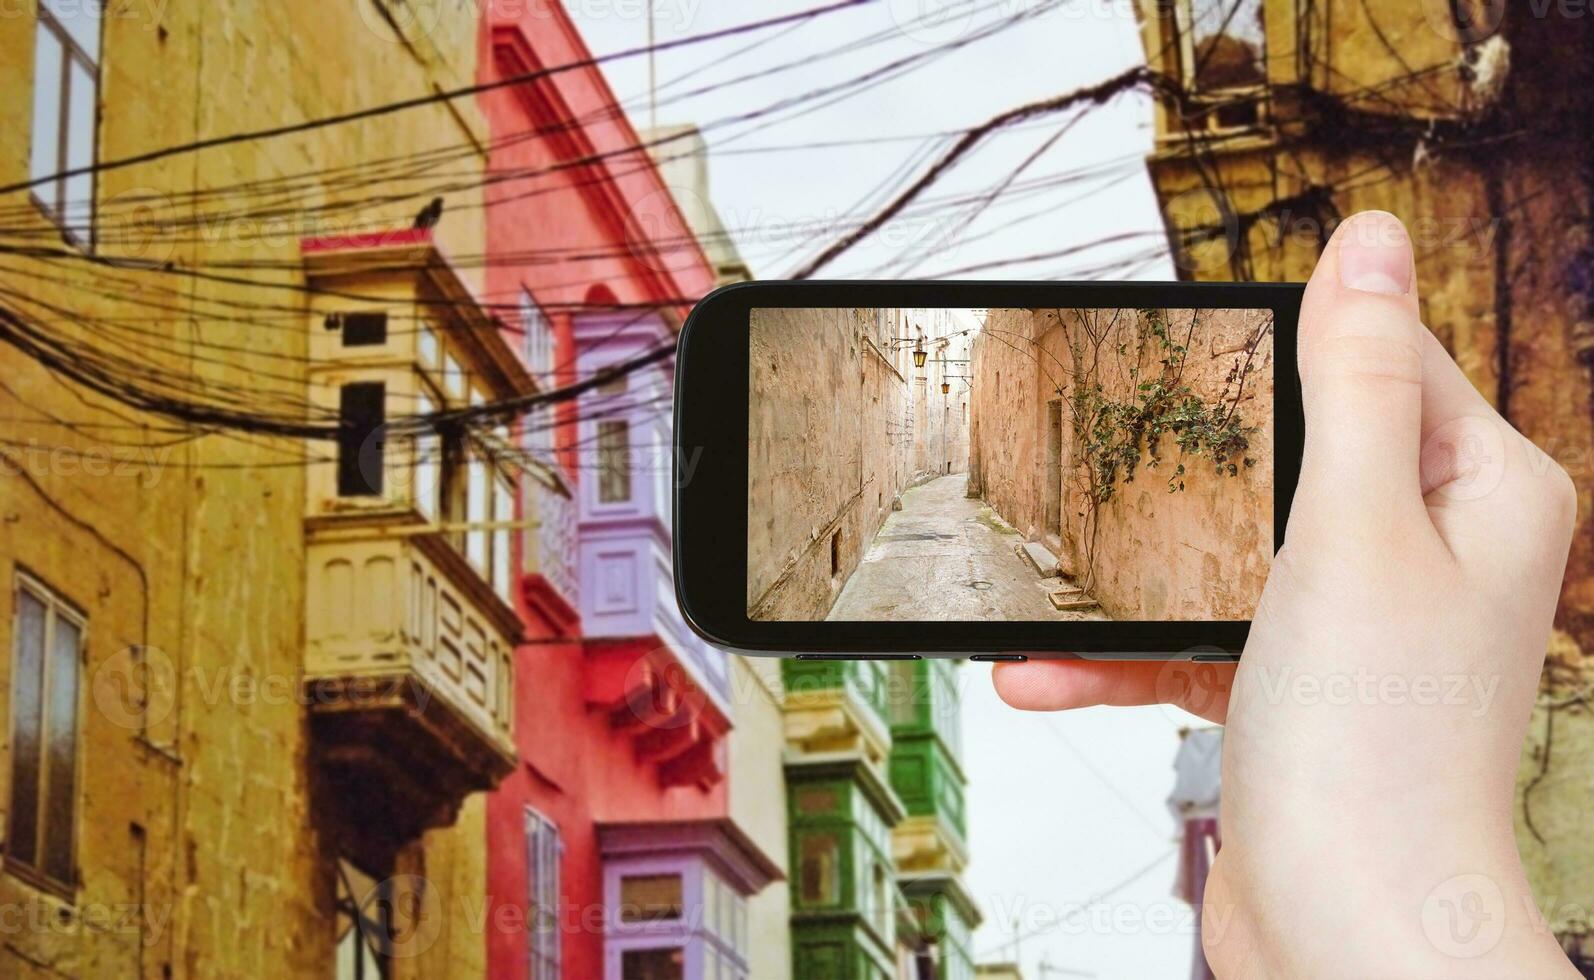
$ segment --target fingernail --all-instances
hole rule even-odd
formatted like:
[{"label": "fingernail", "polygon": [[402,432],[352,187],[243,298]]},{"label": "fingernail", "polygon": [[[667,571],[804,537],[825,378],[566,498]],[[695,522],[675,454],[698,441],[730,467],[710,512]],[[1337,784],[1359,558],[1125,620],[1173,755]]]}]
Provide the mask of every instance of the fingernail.
[{"label": "fingernail", "polygon": [[1380,294],[1403,296],[1410,291],[1412,284],[1412,258],[1410,240],[1403,224],[1392,215],[1380,211],[1356,215],[1341,229],[1339,235],[1339,274],[1342,285],[1350,289]]}]

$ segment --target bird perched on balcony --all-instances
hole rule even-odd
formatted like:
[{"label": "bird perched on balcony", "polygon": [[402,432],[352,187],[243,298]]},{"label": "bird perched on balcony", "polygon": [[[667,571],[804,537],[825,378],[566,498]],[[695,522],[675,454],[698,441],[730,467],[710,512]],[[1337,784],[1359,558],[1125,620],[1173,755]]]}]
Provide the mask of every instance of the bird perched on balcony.
[{"label": "bird perched on balcony", "polygon": [[414,228],[423,230],[432,228],[439,222],[443,209],[444,200],[440,197],[434,197],[416,216],[413,223]]}]

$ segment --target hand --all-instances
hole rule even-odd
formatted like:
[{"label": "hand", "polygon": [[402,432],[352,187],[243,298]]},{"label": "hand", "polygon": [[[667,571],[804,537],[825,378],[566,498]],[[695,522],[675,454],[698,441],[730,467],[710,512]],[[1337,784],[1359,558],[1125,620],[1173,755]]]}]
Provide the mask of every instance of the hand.
[{"label": "hand", "polygon": [[1299,331],[1299,360],[1307,427],[1303,467],[1283,546],[1276,556],[1241,661],[1236,667],[1061,661],[1000,665],[993,676],[1000,695],[1015,707],[1038,710],[1172,701],[1226,726],[1223,764],[1223,843],[1205,892],[1203,938],[1209,961],[1220,978],[1391,977],[1578,977],[1537,912],[1512,837],[1515,773],[1541,671],[1575,517],[1576,492],[1564,471],[1497,416],[1421,322],[1410,239],[1397,218],[1369,211],[1343,224],[1326,249],[1305,293]]}]

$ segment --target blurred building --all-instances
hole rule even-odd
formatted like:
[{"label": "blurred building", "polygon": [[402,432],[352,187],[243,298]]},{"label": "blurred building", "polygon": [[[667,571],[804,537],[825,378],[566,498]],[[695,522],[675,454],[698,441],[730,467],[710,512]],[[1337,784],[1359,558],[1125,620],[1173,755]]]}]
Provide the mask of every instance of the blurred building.
[{"label": "blurred building", "polygon": [[793,973],[798,977],[849,977],[864,980],[970,980],[974,974],[970,938],[981,917],[961,878],[968,860],[955,662],[944,660],[803,660],[782,661],[786,695],[787,777],[791,832]]},{"label": "blurred building", "polygon": [[1181,745],[1174,761],[1175,784],[1167,802],[1180,831],[1180,860],[1175,886],[1176,895],[1193,908],[1195,927],[1191,980],[1213,980],[1213,973],[1205,958],[1200,931],[1202,905],[1209,873],[1221,842],[1220,826],[1222,727],[1200,729],[1181,729]]},{"label": "blurred building", "polygon": [[[532,414],[521,448],[556,471],[570,495],[527,494],[522,509],[535,528],[525,538],[519,591],[529,636],[516,695],[522,763],[488,803],[491,900],[496,909],[525,910],[529,928],[489,933],[490,974],[549,980],[674,980],[789,976],[784,812],[770,803],[783,797],[781,719],[768,671],[708,646],[684,624],[674,598],[670,561],[672,358],[621,373],[554,411]],[[739,261],[727,236],[700,243],[691,221],[712,215],[704,168],[690,171],[697,185],[672,187],[653,163],[594,65],[489,92],[480,100],[494,131],[489,169],[502,176],[488,195],[489,276],[494,296],[517,298],[522,345],[532,373],[562,386],[605,373],[673,344],[685,310]],[[561,9],[490,4],[486,27],[493,54],[480,79],[489,82],[591,57]]]},{"label": "blurred building", "polygon": [[1585,914],[1594,893],[1594,846],[1586,830],[1594,802],[1594,718],[1584,697],[1594,676],[1594,536],[1590,533],[1589,463],[1594,456],[1594,244],[1591,240],[1594,161],[1587,96],[1594,67],[1594,21],[1582,10],[1554,4],[1337,0],[1305,5],[1286,0],[1138,0],[1150,66],[1184,83],[1186,94],[1160,99],[1156,109],[1157,144],[1149,162],[1182,276],[1195,279],[1305,280],[1339,217],[1367,208],[1389,209],[1407,221],[1418,254],[1424,320],[1500,413],[1571,472],[1583,498],[1539,702],[1522,759],[1517,812],[1518,844],[1551,926],[1573,951],[1590,948]]},{"label": "blurred building", "polygon": [[680,125],[643,130],[642,136],[666,186],[678,205],[679,225],[662,224],[654,236],[662,242],[697,241],[715,270],[717,285],[752,279],[751,271],[739,252],[732,231],[726,227],[709,194],[708,146],[696,125]]},{"label": "blurred building", "polygon": [[[240,1],[127,8],[45,0],[15,10],[0,35],[0,60],[12,81],[0,106],[0,182],[39,181],[4,200],[8,236],[38,246],[31,258],[14,256],[2,315],[6,478],[0,481],[0,693],[8,738],[0,750],[0,796],[5,828],[0,905],[22,917],[0,945],[0,974],[7,977],[486,976],[483,932],[467,913],[486,890],[485,793],[519,765],[512,707],[520,629],[511,567],[513,499],[541,477],[502,452],[504,431],[388,431],[389,417],[534,394],[539,386],[497,328],[472,257],[485,250],[480,180],[488,123],[471,103],[442,104],[63,178],[57,173],[214,136],[331,116],[473,81],[479,24],[467,7],[409,27],[382,21],[360,4],[318,8],[313,25]],[[372,201],[372,178],[336,169],[381,157],[402,162],[446,155],[459,182],[439,220],[415,221],[425,199]]]},{"label": "blurred building", "polygon": [[[334,116],[590,58],[559,5],[354,4],[316,12],[313,27],[237,2],[121,8],[41,0],[0,31],[0,63],[9,68],[0,183],[38,182],[5,200],[7,236],[37,247],[12,258],[0,315],[5,480],[0,480],[0,694],[8,738],[0,747],[1,905],[15,913],[0,950],[3,977],[308,977],[758,978],[790,976],[784,797],[782,716],[771,672],[704,646],[681,623],[669,584],[668,359],[512,424],[422,424],[406,418],[537,396],[672,342],[686,308],[721,275],[695,240],[657,241],[648,223],[683,220],[596,68],[196,152],[193,141]],[[58,173],[166,147],[172,157],[63,178]]]}]

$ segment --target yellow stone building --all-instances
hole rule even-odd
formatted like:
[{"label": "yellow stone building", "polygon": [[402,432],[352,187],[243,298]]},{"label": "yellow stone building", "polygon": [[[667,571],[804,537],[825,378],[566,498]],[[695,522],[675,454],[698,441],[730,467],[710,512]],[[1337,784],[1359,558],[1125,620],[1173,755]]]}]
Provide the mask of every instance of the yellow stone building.
[{"label": "yellow stone building", "polygon": [[1594,848],[1587,827],[1593,809],[1594,715],[1586,698],[1594,673],[1594,536],[1588,523],[1594,446],[1594,244],[1590,241],[1594,162],[1588,94],[1594,63],[1594,20],[1579,5],[1416,0],[1370,3],[1360,0],[1137,0],[1147,61],[1183,88],[1185,96],[1161,98],[1156,108],[1156,146],[1149,162],[1182,276],[1195,279],[1305,280],[1338,219],[1361,209],[1386,209],[1406,219],[1417,250],[1425,321],[1503,415],[1571,472],[1581,491],[1580,517],[1540,699],[1522,760],[1517,811],[1518,839],[1544,913],[1573,956],[1594,959],[1589,910],[1594,907]]},{"label": "yellow stone building", "polygon": [[[532,384],[476,297],[481,283],[445,259],[484,251],[479,183],[487,129],[470,98],[120,165],[151,150],[343,113],[474,82],[479,10],[438,0],[346,3],[113,3],[37,0],[0,18],[0,184],[11,185],[98,161],[102,170],[0,195],[0,457],[0,720],[0,793],[5,859],[0,879],[0,975],[8,977],[354,977],[380,952],[396,977],[485,976],[483,794],[514,762],[507,703],[516,622],[507,595],[507,504],[521,476],[495,462],[490,439],[423,431],[384,435],[383,418],[531,392]],[[411,226],[414,201],[371,199],[376,170],[396,197],[429,166],[458,180],[436,230],[380,235]],[[361,947],[356,911],[387,945]],[[173,413],[213,419],[208,431],[174,421]],[[129,384],[150,410],[125,403]]]}]

